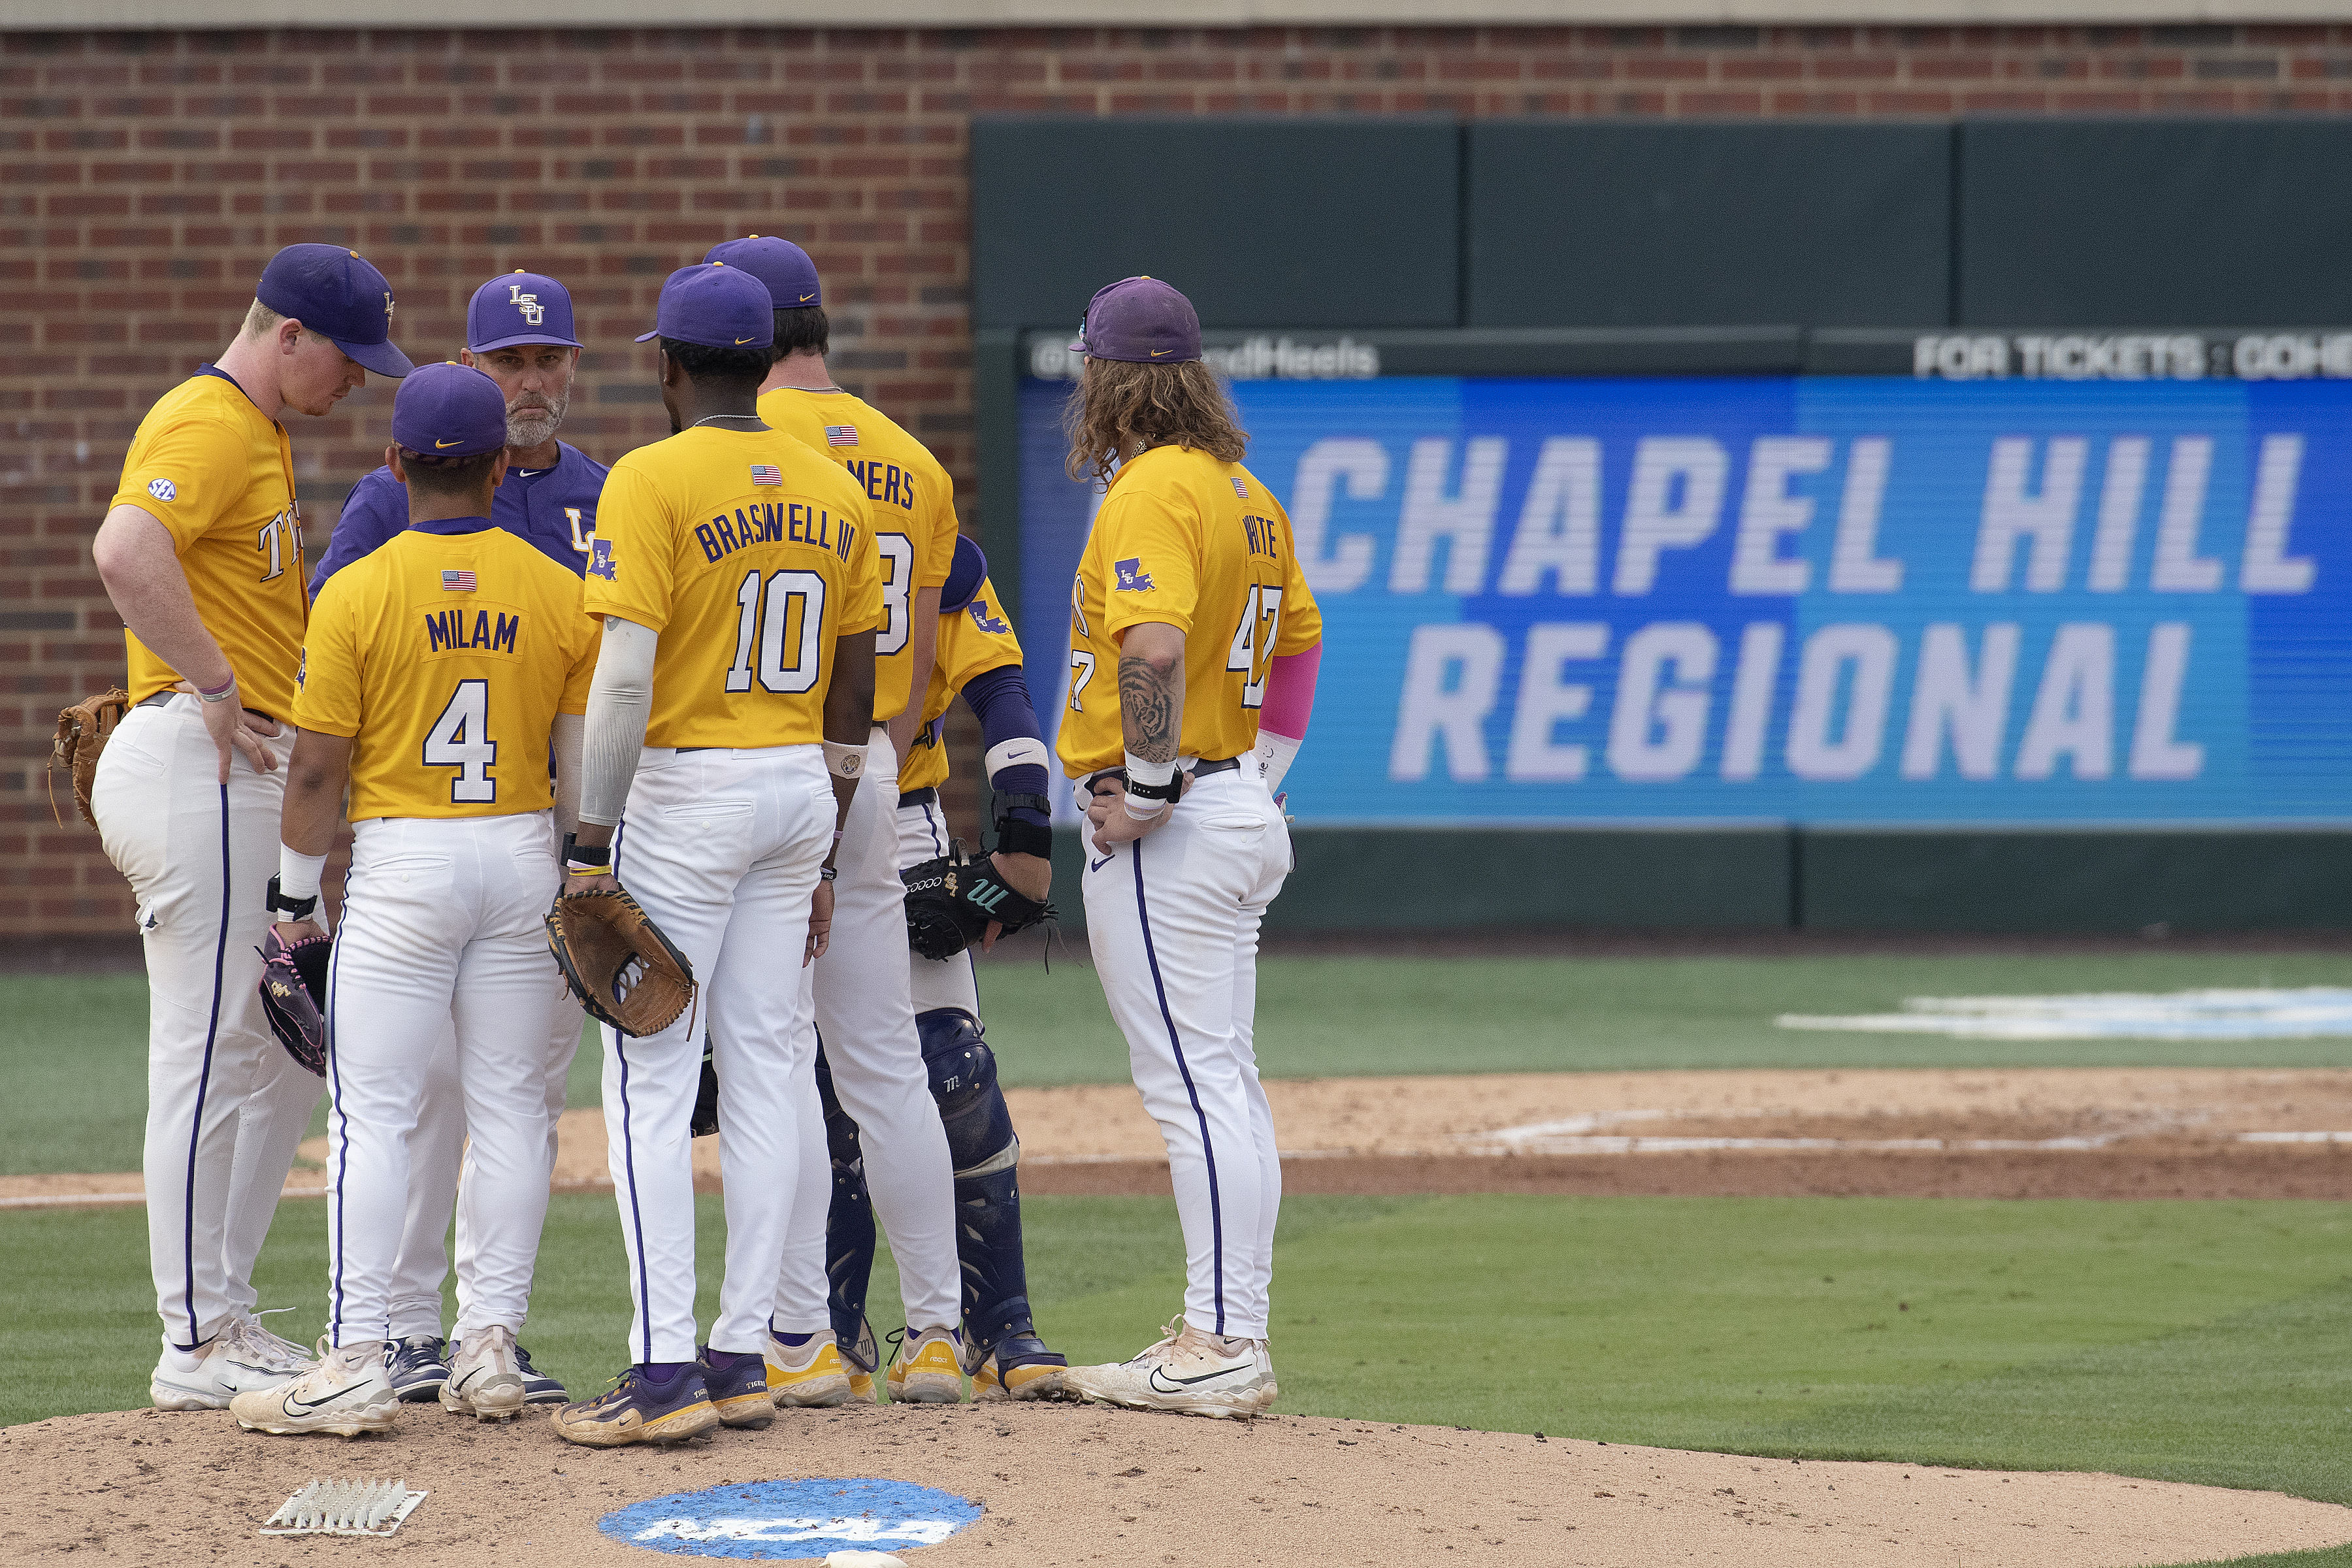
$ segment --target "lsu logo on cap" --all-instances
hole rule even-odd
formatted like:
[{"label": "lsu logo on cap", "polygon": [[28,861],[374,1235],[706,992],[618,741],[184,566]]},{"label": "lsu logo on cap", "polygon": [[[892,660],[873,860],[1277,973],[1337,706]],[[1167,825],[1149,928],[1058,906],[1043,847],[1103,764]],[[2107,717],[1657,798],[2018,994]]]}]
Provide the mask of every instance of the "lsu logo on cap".
[{"label": "lsu logo on cap", "polygon": [[588,575],[597,577],[609,582],[615,580],[616,569],[610,541],[601,538],[592,540],[592,560],[585,569]]},{"label": "lsu logo on cap", "polygon": [[510,284],[510,303],[517,305],[525,325],[536,327],[543,323],[544,307],[537,300],[536,293],[527,294],[522,292],[519,284]]},{"label": "lsu logo on cap", "polygon": [[146,488],[151,496],[162,501],[169,502],[176,500],[176,487],[169,479],[158,478],[150,481]]},{"label": "lsu logo on cap", "polygon": [[1113,563],[1117,577],[1115,591],[1141,592],[1152,591],[1155,585],[1150,574],[1143,570],[1139,558],[1132,558]]}]

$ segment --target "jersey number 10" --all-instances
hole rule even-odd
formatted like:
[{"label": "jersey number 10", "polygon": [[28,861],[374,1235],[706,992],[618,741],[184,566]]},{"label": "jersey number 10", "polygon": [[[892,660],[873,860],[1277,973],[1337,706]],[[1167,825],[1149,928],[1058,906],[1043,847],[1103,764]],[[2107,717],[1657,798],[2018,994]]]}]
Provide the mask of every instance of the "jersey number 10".
[{"label": "jersey number 10", "polygon": [[[764,580],[756,569],[746,574],[736,595],[740,610],[734,658],[725,676],[724,690],[730,693],[751,691],[755,671],[761,689],[782,696],[807,692],[814,688],[821,671],[821,637],[826,585],[821,574],[806,570],[782,570]],[[785,663],[787,636],[795,612],[798,616],[797,636],[793,637],[792,661]]]}]

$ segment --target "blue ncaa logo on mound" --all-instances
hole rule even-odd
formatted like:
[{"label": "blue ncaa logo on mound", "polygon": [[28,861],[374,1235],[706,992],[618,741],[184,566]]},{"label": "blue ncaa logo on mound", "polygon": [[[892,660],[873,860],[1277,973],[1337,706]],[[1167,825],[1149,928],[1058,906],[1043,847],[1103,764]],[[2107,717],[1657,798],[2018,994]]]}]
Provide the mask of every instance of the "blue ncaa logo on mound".
[{"label": "blue ncaa logo on mound", "polygon": [[926,1486],[880,1479],[810,1479],[729,1485],[653,1499],[614,1512],[598,1521],[603,1533],[633,1545],[672,1554],[762,1561],[822,1560],[834,1551],[899,1552],[938,1544],[982,1517],[982,1503]]}]

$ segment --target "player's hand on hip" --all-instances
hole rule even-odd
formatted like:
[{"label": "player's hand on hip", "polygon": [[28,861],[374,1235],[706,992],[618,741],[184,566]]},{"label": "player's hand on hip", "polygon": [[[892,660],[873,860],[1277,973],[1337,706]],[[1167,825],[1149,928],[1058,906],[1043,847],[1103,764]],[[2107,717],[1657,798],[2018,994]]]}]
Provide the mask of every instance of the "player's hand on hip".
[{"label": "player's hand on hip", "polygon": [[257,773],[274,772],[279,764],[274,752],[261,743],[263,739],[276,737],[280,731],[276,722],[241,708],[236,692],[219,701],[205,702],[192,682],[177,682],[176,689],[198,696],[199,711],[219,754],[218,781],[225,784],[229,777],[232,755],[241,754]]},{"label": "player's hand on hip", "polygon": [[835,904],[834,884],[828,880],[820,880],[813,895],[810,922],[803,960],[804,968],[827,950]]},{"label": "player's hand on hip", "polygon": [[1115,779],[1106,779],[1097,784],[1087,814],[1097,826],[1092,837],[1095,848],[1107,854],[1117,844],[1136,841],[1161,826],[1169,817],[1173,807],[1166,806],[1150,817],[1137,818],[1127,808],[1125,785]]}]

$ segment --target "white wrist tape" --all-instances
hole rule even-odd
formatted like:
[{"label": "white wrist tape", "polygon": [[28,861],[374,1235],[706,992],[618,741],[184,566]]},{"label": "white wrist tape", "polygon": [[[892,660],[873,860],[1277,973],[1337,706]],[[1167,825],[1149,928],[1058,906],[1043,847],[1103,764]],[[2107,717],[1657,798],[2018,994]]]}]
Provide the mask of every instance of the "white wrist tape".
[{"label": "white wrist tape", "polygon": [[1163,801],[1151,801],[1148,803],[1149,809],[1139,809],[1139,799],[1131,795],[1124,795],[1122,798],[1122,806],[1128,816],[1134,820],[1146,821],[1154,819],[1167,809],[1168,803]]},{"label": "white wrist tape", "polygon": [[983,771],[986,776],[992,778],[1008,767],[1028,764],[1046,766],[1051,758],[1041,740],[1032,737],[1015,737],[999,742],[987,751],[984,757]]},{"label": "white wrist tape", "polygon": [[297,900],[314,897],[320,894],[322,871],[328,857],[304,855],[281,843],[280,856],[279,889],[284,897]]},{"label": "white wrist tape", "polygon": [[866,744],[848,745],[827,740],[823,742],[823,749],[828,772],[836,777],[853,780],[861,776],[866,760],[868,748]]},{"label": "white wrist tape", "polygon": [[1129,751],[1124,757],[1125,771],[1130,783],[1140,783],[1156,787],[1168,785],[1176,770],[1174,759],[1157,763],[1143,761]]},{"label": "white wrist tape", "polygon": [[1255,752],[1269,793],[1278,792],[1284,776],[1297,755],[1302,743],[1300,739],[1280,735],[1261,728]]}]

